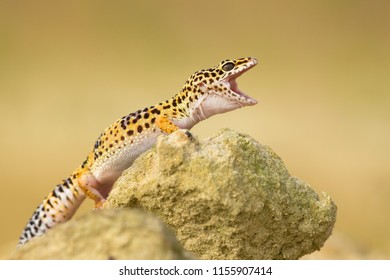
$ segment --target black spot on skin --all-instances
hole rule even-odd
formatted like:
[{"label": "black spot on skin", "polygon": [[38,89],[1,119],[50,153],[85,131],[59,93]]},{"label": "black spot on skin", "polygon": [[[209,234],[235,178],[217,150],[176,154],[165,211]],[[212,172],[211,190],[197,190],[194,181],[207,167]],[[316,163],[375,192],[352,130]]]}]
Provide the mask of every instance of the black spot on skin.
[{"label": "black spot on skin", "polygon": [[133,124],[137,123],[137,118],[134,118],[132,121]]},{"label": "black spot on skin", "polygon": [[156,108],[155,108],[152,110],[151,111],[152,114],[157,114],[158,115],[162,112]]},{"label": "black spot on skin", "polygon": [[178,104],[181,104],[182,102],[182,100],[180,96],[178,96],[177,99]]},{"label": "black spot on skin", "polygon": [[99,156],[102,156],[102,152],[100,150],[99,152]]},{"label": "black spot on skin", "polygon": [[113,144],[110,144],[109,147],[112,148],[113,146]]},{"label": "black spot on skin", "polygon": [[206,72],[204,75],[207,79],[209,77],[209,73]]},{"label": "black spot on skin", "polygon": [[147,112],[148,110],[148,108],[146,106],[143,110],[143,112]]},{"label": "black spot on skin", "polygon": [[125,138],[124,136],[121,136],[121,139],[122,141],[126,139]]},{"label": "black spot on skin", "polygon": [[145,128],[149,128],[150,127],[149,123],[145,123]]},{"label": "black spot on skin", "polygon": [[[66,181],[64,181],[63,184],[64,187],[69,188],[68,182]],[[59,186],[58,190],[61,192],[63,192],[62,186]]]},{"label": "black spot on skin", "polygon": [[163,109],[168,109],[172,106],[169,104],[164,106],[163,105]]},{"label": "black spot on skin", "polygon": [[216,77],[218,75],[214,72],[212,72],[211,75],[212,77]]},{"label": "black spot on skin", "polygon": [[148,119],[149,117],[149,113],[145,113],[144,115],[144,119]]},{"label": "black spot on skin", "polygon": [[47,200],[47,204],[52,208],[53,208],[53,206],[50,200],[51,199]]},{"label": "black spot on skin", "polygon": [[193,100],[191,96],[189,98],[190,103],[191,102],[193,101]]},{"label": "black spot on skin", "polygon": [[133,132],[133,130],[129,130],[128,132],[127,130],[127,134],[130,136],[133,135],[134,130]]},{"label": "black spot on skin", "polygon": [[121,121],[121,126],[124,131],[126,129],[126,125],[124,120]]},{"label": "black spot on skin", "polygon": [[156,120],[156,118],[152,118],[151,121],[152,125]]},{"label": "black spot on skin", "polygon": [[141,133],[143,129],[141,125],[140,124],[137,128],[138,133]]},{"label": "black spot on skin", "polygon": [[172,101],[172,106],[176,107],[177,105],[177,103],[175,99]]},{"label": "black spot on skin", "polygon": [[[58,197],[57,193],[53,191],[52,194],[53,197],[58,198]],[[50,202],[50,200],[47,201]],[[48,202],[48,204],[49,204],[49,203]],[[50,205],[51,205],[51,204],[50,203]]]}]

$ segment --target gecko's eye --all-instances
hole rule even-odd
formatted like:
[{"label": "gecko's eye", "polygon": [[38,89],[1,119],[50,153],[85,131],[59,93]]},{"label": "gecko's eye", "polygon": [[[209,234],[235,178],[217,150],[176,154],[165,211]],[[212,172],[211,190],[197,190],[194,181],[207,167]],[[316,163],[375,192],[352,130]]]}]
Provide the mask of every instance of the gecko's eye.
[{"label": "gecko's eye", "polygon": [[224,70],[226,72],[230,71],[234,68],[234,64],[231,62],[229,62],[227,63],[222,66],[222,70]]}]

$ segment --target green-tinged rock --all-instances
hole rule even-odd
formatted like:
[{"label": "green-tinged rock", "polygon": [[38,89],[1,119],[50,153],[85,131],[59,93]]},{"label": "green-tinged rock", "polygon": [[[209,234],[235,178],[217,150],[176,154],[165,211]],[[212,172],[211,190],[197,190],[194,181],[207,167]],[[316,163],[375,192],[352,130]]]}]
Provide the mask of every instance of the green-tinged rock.
[{"label": "green-tinged rock", "polygon": [[105,210],[91,212],[79,218],[74,219],[64,224],[59,225],[40,238],[35,239],[17,249],[11,257],[13,259],[131,259],[146,259],[157,260],[164,259],[168,260],[177,259],[187,259],[191,258],[191,254],[185,251],[172,233],[158,218],[139,210],[121,209]]},{"label": "green-tinged rock", "polygon": [[199,142],[195,137],[189,137],[182,131],[178,131],[168,136],[160,137],[156,146],[137,159],[132,166],[119,178],[104,207],[108,208],[129,207],[141,208],[156,215],[169,225],[185,248],[203,259],[297,259],[304,255],[320,249],[331,233],[336,219],[336,206],[327,194],[320,199],[308,184],[290,175],[279,157],[268,147],[260,144],[250,137],[224,128],[214,136]]}]

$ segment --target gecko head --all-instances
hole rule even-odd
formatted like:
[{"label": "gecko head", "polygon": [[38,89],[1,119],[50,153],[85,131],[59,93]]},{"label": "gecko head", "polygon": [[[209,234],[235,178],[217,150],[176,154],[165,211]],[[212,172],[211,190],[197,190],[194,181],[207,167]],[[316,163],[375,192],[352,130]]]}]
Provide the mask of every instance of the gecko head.
[{"label": "gecko head", "polygon": [[247,57],[233,60],[224,60],[217,66],[212,68],[199,71],[193,74],[187,82],[185,88],[190,89],[195,93],[195,98],[190,99],[190,107],[193,114],[201,114],[197,118],[204,119],[213,115],[222,113],[246,106],[251,106],[257,104],[256,100],[246,94],[238,88],[237,78],[250,69],[254,67],[258,63],[256,59],[251,57]]}]

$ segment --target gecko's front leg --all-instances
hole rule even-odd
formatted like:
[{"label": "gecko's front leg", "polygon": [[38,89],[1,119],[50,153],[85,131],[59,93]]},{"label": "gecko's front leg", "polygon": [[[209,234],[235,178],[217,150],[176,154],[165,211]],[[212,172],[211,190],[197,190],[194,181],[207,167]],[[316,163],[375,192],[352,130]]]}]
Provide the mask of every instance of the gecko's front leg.
[{"label": "gecko's front leg", "polygon": [[155,122],[157,126],[161,131],[165,133],[170,134],[175,131],[179,129],[179,127],[172,122],[168,117],[164,116],[159,116],[158,118],[157,116],[156,122]]},{"label": "gecko's front leg", "polygon": [[93,174],[89,171],[85,171],[87,172],[82,173],[78,180],[79,187],[80,187],[87,197],[95,201],[95,208],[101,208],[104,203],[106,200],[101,194],[98,190],[100,187],[100,185]]}]

